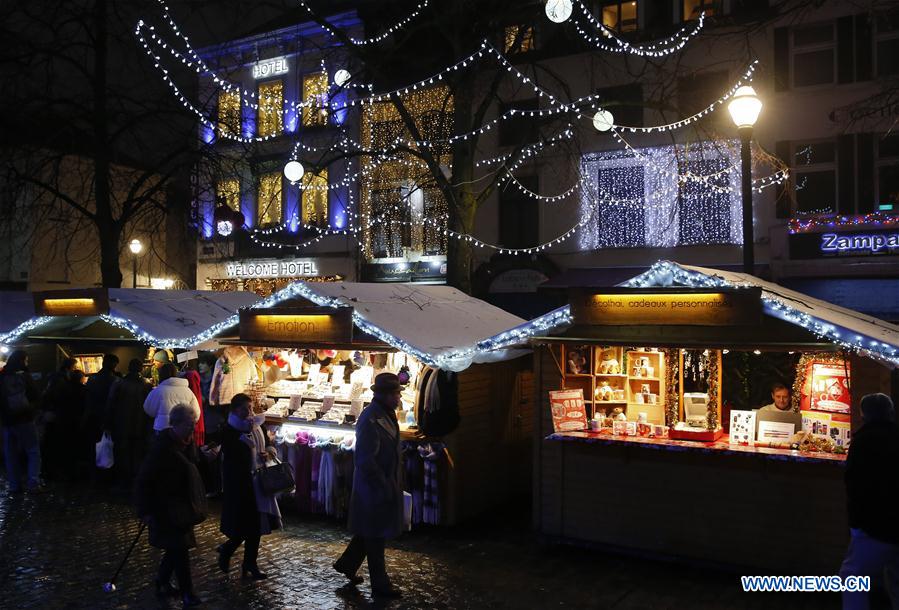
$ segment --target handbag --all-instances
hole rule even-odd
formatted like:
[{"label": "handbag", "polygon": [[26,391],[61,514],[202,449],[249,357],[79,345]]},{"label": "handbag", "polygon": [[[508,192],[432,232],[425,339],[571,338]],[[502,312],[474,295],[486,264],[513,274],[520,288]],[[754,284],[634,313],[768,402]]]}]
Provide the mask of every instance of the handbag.
[{"label": "handbag", "polygon": [[104,432],[100,441],[95,444],[95,463],[98,468],[103,469],[109,469],[113,467],[114,463],[114,445],[109,433]]},{"label": "handbag", "polygon": [[292,467],[290,464],[282,462],[275,458],[275,464],[259,468],[257,472],[262,490],[266,495],[273,496],[279,493],[291,490],[295,487],[295,481]]}]

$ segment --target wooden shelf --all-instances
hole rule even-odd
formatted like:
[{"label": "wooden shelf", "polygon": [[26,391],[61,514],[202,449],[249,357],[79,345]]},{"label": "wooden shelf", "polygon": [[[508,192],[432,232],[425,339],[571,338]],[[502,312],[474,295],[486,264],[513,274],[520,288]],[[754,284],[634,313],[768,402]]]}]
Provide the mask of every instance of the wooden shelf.
[{"label": "wooden shelf", "polygon": [[626,403],[630,406],[639,406],[644,407],[642,406],[651,407],[661,407],[663,403],[656,402],[658,403],[642,403],[632,402],[628,402]]},{"label": "wooden shelf", "polygon": [[599,400],[597,401],[592,401],[596,404],[611,404],[609,405],[618,404],[629,404],[628,401],[623,400],[617,401],[616,400],[610,401],[603,400]]},{"label": "wooden shelf", "polygon": [[623,373],[619,374],[597,373],[596,372],[595,376],[600,377],[607,377],[624,378],[628,377],[628,375]]},{"label": "wooden shelf", "polygon": [[566,377],[581,377],[592,378],[594,375],[587,373],[566,373]]},{"label": "wooden shelf", "polygon": [[661,352],[655,352],[639,350],[628,350],[627,353],[630,354],[652,355],[655,356],[661,356],[664,354]]},{"label": "wooden shelf", "polygon": [[632,381],[641,381],[660,382],[662,378],[656,377],[630,377],[629,380]]}]

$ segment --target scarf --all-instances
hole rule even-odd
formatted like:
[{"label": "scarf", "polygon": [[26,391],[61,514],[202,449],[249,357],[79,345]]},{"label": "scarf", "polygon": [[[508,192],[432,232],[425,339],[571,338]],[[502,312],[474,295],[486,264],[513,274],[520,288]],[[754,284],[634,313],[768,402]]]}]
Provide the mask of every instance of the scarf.
[{"label": "scarf", "polygon": [[234,413],[230,413],[228,416],[228,424],[232,427],[241,432],[248,433],[252,430],[253,425],[253,421],[240,418]]}]

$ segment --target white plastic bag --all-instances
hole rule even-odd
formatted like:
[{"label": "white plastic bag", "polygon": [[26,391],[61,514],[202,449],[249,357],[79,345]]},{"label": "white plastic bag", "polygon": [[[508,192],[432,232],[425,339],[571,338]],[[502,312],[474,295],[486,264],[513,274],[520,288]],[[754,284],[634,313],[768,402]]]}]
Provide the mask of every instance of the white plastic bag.
[{"label": "white plastic bag", "polygon": [[112,468],[114,463],[113,446],[113,442],[108,433],[104,432],[100,441],[96,443],[96,466],[101,469],[108,469]]},{"label": "white plastic bag", "polygon": [[412,495],[408,492],[403,491],[404,507],[404,513],[405,531],[411,531],[412,527],[412,516],[413,502]]}]

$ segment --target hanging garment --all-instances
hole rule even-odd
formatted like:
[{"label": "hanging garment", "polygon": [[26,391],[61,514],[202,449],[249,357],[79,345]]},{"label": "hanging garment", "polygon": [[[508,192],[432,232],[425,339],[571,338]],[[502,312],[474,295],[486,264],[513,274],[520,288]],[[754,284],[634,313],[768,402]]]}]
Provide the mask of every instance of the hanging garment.
[{"label": "hanging garment", "polygon": [[412,524],[419,524],[423,522],[424,495],[424,462],[418,450],[418,444],[410,442],[405,442],[403,448],[405,475],[405,488],[412,496],[413,509],[412,512]]},{"label": "hanging garment", "polygon": [[312,512],[311,496],[312,482],[311,478],[312,474],[312,449],[309,445],[309,440],[310,436],[308,432],[299,432],[296,436],[294,459],[293,463],[295,480],[295,499],[297,507],[301,512],[308,513]]},{"label": "hanging garment", "polygon": [[327,515],[334,515],[336,511],[335,508],[334,495],[336,480],[334,454],[337,446],[330,442],[320,446],[321,452],[321,457],[318,478],[318,498],[321,503],[323,512]]},{"label": "hanging garment", "polygon": [[458,401],[458,374],[441,370],[437,370],[429,379],[425,391],[424,409],[419,413],[420,417],[419,428],[426,436],[439,437],[450,433],[457,428],[461,420]]},{"label": "hanging garment", "polygon": [[352,484],[354,469],[353,451],[355,436],[351,435],[342,439],[335,457],[336,467],[335,515],[335,516],[342,519],[348,515],[349,503],[352,490]]},{"label": "hanging garment", "polygon": [[442,443],[429,443],[419,446],[419,453],[424,461],[424,487],[423,510],[423,522],[428,524],[439,525],[441,516],[440,511],[440,493],[439,466],[445,447]]},{"label": "hanging garment", "polygon": [[310,491],[310,511],[317,514],[322,514],[322,503],[319,495],[318,484],[322,452],[321,448],[317,447],[315,443],[315,437],[311,437],[311,468]]}]

